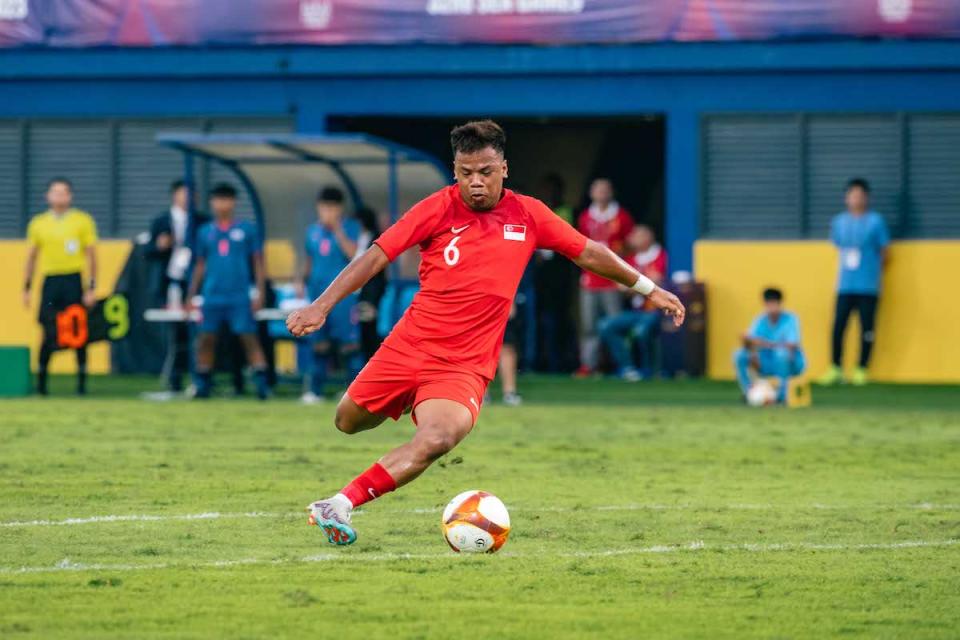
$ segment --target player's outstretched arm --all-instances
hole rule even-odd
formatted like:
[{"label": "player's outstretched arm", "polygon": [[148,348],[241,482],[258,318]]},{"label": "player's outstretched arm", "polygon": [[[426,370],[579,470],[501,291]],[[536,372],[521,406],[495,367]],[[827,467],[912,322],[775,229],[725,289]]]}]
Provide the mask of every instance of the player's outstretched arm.
[{"label": "player's outstretched arm", "polygon": [[374,244],[362,256],[348,264],[322,294],[310,305],[289,315],[286,322],[287,328],[293,336],[300,337],[311,333],[322,327],[328,315],[335,305],[367,283],[371,278],[384,269],[390,260],[378,244]]},{"label": "player's outstretched arm", "polygon": [[656,306],[672,317],[676,326],[681,326],[685,317],[685,308],[675,295],[663,289],[641,274],[607,247],[592,240],[588,240],[584,250],[574,261],[580,267],[645,295]]}]

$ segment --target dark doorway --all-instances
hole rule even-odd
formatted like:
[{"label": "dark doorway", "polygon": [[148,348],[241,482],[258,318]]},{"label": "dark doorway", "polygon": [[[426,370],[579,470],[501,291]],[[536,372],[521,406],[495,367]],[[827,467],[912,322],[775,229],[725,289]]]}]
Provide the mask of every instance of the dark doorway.
[{"label": "dark doorway", "polygon": [[[637,221],[650,225],[662,241],[664,206],[665,127],[663,117],[656,115],[611,118],[517,117],[495,118],[507,131],[510,172],[509,187],[534,196],[541,177],[552,172],[559,173],[565,180],[567,201],[578,211],[586,206],[589,183],[595,177],[608,177],[614,182],[619,202],[629,210]],[[363,117],[337,116],[330,119],[329,130],[370,133],[429,152],[447,163],[453,164],[447,136],[451,128],[466,121],[468,117]]]}]

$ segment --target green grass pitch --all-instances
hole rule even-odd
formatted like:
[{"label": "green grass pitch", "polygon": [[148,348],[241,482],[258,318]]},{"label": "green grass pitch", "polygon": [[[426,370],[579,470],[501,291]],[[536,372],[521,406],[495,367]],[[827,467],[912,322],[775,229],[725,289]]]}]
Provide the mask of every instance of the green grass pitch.
[{"label": "green grass pitch", "polygon": [[[805,410],[756,410],[740,406],[732,384],[697,382],[634,384],[531,377],[520,380],[528,402],[521,409],[487,406],[470,438],[413,484],[372,504],[354,517],[360,540],[351,548],[333,548],[306,521],[303,505],[331,493],[413,432],[409,418],[351,438],[332,428],[333,405],[302,407],[290,396],[262,404],[252,400],[152,403],[135,398],[138,391],[155,385],[153,379],[93,379],[91,396],[80,401],[68,395],[69,379],[56,380],[54,398],[0,401],[0,637],[5,638],[529,638],[955,638],[960,636],[960,390],[944,386],[815,390],[815,407]],[[441,539],[438,513],[450,497],[474,487],[500,496],[511,510],[514,530],[502,553],[459,557]]]}]

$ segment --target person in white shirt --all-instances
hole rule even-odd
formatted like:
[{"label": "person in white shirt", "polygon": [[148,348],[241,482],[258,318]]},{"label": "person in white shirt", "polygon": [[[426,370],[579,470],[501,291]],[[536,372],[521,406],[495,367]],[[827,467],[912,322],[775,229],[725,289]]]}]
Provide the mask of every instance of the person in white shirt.
[{"label": "person in white shirt", "polygon": [[[177,307],[181,305],[189,283],[193,242],[197,229],[209,220],[209,216],[191,211],[189,188],[183,180],[177,180],[170,185],[170,207],[154,219],[150,227],[149,256],[158,263],[159,279],[156,294],[164,306]],[[189,328],[187,323],[170,323],[167,347],[167,354],[162,372],[171,391],[182,391],[182,379],[189,367]]]}]

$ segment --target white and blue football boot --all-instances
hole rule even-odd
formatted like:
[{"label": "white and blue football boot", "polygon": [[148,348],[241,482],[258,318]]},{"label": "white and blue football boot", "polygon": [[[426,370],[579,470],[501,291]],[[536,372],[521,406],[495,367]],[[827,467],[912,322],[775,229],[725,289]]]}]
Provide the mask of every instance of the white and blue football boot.
[{"label": "white and blue football boot", "polygon": [[329,499],[317,501],[307,507],[309,512],[308,523],[319,527],[323,530],[331,544],[340,545],[349,545],[356,541],[357,537],[356,531],[351,525],[351,519],[352,505],[345,497],[338,495]]}]

